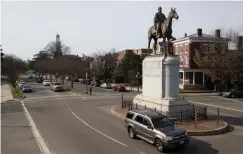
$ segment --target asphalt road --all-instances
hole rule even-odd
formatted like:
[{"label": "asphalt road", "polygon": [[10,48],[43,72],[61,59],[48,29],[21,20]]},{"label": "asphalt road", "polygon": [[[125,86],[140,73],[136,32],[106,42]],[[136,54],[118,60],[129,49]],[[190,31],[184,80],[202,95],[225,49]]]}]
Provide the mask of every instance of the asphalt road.
[{"label": "asphalt road", "polygon": [[[110,109],[112,106],[120,104],[120,93],[116,92],[110,92],[110,90],[104,90],[100,88],[94,88],[93,91],[94,95],[89,96],[76,94],[75,95],[70,92],[65,92],[55,93],[50,91],[48,87],[44,87],[40,84],[32,84],[35,92],[27,94],[27,97],[24,102],[40,133],[52,154],[78,154],[82,153],[95,154],[99,153],[112,154],[125,154],[123,153],[132,154],[158,154],[154,146],[147,143],[141,140],[134,140],[130,139],[123,125],[123,121],[117,117],[111,114]],[[213,113],[217,113],[217,107],[221,107],[220,113],[228,122],[234,126],[234,131],[223,135],[199,137],[192,137],[191,142],[184,150],[171,150],[167,153],[194,154],[217,154],[215,153],[225,154],[232,153],[237,154],[241,154],[243,150],[243,147],[239,144],[243,142],[243,103],[240,103],[241,100],[226,100],[221,98],[208,96],[189,96],[185,98],[195,103],[208,105],[209,112]],[[131,93],[124,93],[125,98],[130,99],[135,95]],[[77,83],[80,89],[86,86]]]}]

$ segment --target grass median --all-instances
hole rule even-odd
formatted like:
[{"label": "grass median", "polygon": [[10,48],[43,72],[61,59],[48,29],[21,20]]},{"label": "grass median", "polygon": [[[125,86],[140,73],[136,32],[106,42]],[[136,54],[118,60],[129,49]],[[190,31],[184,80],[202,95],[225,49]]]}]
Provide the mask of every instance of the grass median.
[{"label": "grass median", "polygon": [[16,90],[11,84],[9,84],[13,97],[13,98],[18,99],[22,99],[24,97],[23,94],[20,90]]}]

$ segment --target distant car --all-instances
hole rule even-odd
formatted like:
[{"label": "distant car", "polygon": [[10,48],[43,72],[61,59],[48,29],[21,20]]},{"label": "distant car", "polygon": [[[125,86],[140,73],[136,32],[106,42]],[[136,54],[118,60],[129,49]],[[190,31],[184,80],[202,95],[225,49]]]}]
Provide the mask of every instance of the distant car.
[{"label": "distant car", "polygon": [[33,78],[35,76],[33,74],[29,74],[28,78]]},{"label": "distant car", "polygon": [[228,90],[228,91],[223,93],[223,96],[227,98],[228,98],[243,97],[243,88],[242,87],[240,88],[241,87],[235,88]]},{"label": "distant car", "polygon": [[43,77],[37,77],[37,83],[43,83],[43,79],[44,81]]},{"label": "distant car", "polygon": [[58,91],[64,91],[63,85],[59,82],[55,82],[51,83],[50,87],[51,85],[51,90],[55,92]]},{"label": "distant car", "polygon": [[72,81],[77,82],[79,82],[79,80],[80,79],[76,78]]},{"label": "distant car", "polygon": [[23,87],[24,84],[25,86],[26,82],[22,81],[18,83],[18,87],[21,88]]},{"label": "distant car", "polygon": [[117,91],[118,90],[118,86],[114,86],[112,87],[113,91]]},{"label": "distant car", "polygon": [[126,92],[126,88],[123,86],[119,86],[117,90],[119,92]]},{"label": "distant car", "polygon": [[27,92],[33,92],[32,88],[28,85],[23,85],[22,88],[22,92],[26,93]]},{"label": "distant car", "polygon": [[65,80],[69,80],[68,81],[72,79],[68,76],[67,77],[66,75]]},{"label": "distant car", "polygon": [[102,83],[100,86],[101,88],[112,89],[111,84],[107,83]]},{"label": "distant car", "polygon": [[78,79],[80,83],[84,83],[84,79],[80,78]]},{"label": "distant car", "polygon": [[44,80],[43,83],[44,86],[50,86],[50,84],[51,84],[49,80]]},{"label": "distant car", "polygon": [[217,92],[218,97],[219,96],[223,96],[223,93],[225,92]]}]

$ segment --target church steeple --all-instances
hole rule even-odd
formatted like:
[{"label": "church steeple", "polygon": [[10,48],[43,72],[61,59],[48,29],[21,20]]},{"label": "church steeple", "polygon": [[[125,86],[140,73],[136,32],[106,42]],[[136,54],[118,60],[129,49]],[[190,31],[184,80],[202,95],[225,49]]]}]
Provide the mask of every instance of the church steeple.
[{"label": "church steeple", "polygon": [[56,39],[56,41],[59,42],[60,40],[60,36],[57,32]]}]

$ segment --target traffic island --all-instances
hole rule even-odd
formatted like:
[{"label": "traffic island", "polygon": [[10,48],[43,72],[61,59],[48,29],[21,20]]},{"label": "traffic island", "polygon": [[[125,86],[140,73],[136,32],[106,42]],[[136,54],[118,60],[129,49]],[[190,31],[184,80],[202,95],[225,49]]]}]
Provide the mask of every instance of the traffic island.
[{"label": "traffic island", "polygon": [[[196,124],[194,120],[189,120],[184,122],[176,121],[175,122],[176,125],[182,127],[187,130],[188,135],[193,136],[202,136],[217,135],[225,133],[229,131],[229,126],[227,122],[226,122],[222,119],[217,120],[217,116],[207,116],[209,117],[205,120],[201,120],[196,122]],[[112,114],[117,116],[124,120],[128,111],[128,109],[126,108],[122,109],[120,105],[115,105],[117,106],[113,106],[111,109]]]}]

